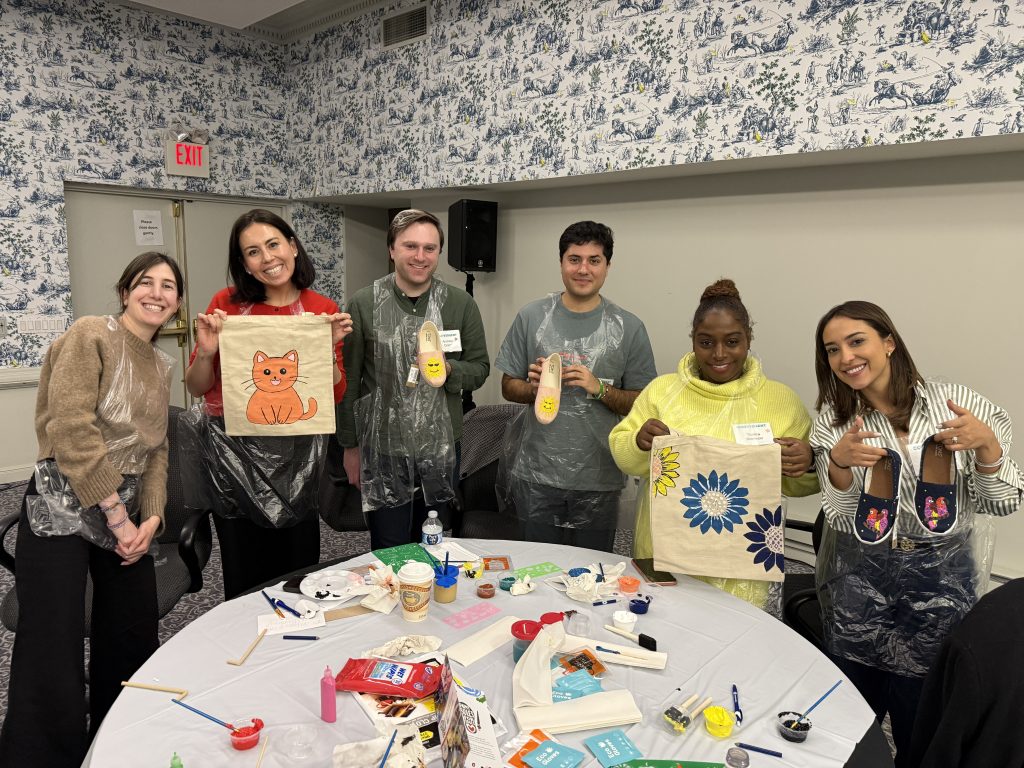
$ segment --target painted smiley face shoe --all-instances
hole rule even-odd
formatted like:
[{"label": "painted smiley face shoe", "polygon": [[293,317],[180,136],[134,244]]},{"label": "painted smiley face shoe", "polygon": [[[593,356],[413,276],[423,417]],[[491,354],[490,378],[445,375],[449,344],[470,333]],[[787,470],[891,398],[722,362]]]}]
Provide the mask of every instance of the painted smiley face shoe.
[{"label": "painted smiley face shoe", "polygon": [[556,417],[559,409],[561,389],[561,357],[559,353],[553,353],[544,361],[534,407],[535,416],[540,424],[550,424]]},{"label": "painted smiley face shoe", "polygon": [[955,526],[957,518],[957,509],[954,455],[932,437],[926,439],[922,448],[921,465],[915,492],[915,509],[919,521],[930,534],[941,535],[950,532]]},{"label": "painted smiley face shoe", "polygon": [[888,539],[892,534],[898,507],[898,491],[901,466],[901,456],[896,452],[886,448],[888,454],[865,472],[865,487],[860,496],[855,516],[855,533],[860,540],[867,544],[878,544]]},{"label": "painted smiley face shoe", "polygon": [[441,349],[440,335],[436,326],[432,321],[425,321],[419,330],[417,336],[417,365],[424,380],[431,386],[437,388],[442,387],[446,380],[446,367],[444,355]]}]

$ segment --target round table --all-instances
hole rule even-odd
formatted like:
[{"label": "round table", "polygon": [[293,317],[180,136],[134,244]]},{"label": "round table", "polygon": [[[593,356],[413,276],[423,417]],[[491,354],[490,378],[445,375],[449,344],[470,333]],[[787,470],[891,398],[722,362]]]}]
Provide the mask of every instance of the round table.
[{"label": "round table", "polygon": [[[769,614],[702,582],[682,577],[675,587],[641,587],[641,592],[652,597],[649,613],[640,617],[635,631],[651,635],[669,658],[664,671],[611,665],[603,683],[606,690],[624,688],[632,692],[644,721],[623,728],[647,758],[723,762],[727,747],[737,740],[782,751],[782,759],[751,753],[751,768],[797,766],[820,768],[867,765],[877,768],[892,764],[870,710],[851,682],[816,648]],[[328,725],[320,720],[320,680],[327,665],[337,674],[346,660],[401,634],[437,635],[444,641],[440,651],[505,616],[533,619],[548,611],[576,608],[590,615],[592,638],[612,643],[630,643],[602,628],[623,605],[592,606],[572,601],[539,578],[534,592],[519,597],[500,590],[489,602],[476,597],[476,582],[460,576],[457,600],[449,605],[431,603],[427,620],[413,624],[402,619],[400,607],[389,615],[371,613],[334,621],[313,631],[320,639],[310,642],[284,640],[278,635],[266,635],[242,667],[225,663],[240,656],[257,634],[257,616],[270,610],[259,592],[223,603],[191,623],[160,648],[132,679],[136,682],[188,690],[185,702],[223,719],[259,716],[266,722],[269,741],[263,767],[331,766],[330,754],[335,744],[374,738],[372,723],[349,693],[338,693],[337,722]],[[99,768],[166,768],[176,751],[187,768],[254,765],[257,753],[233,751],[226,730],[170,702],[172,694],[125,688],[109,712],[84,763]],[[731,685],[737,684],[744,721],[730,738],[719,742],[698,726],[677,737],[661,724],[661,712],[696,692],[731,710]],[[499,745],[519,731],[511,703],[512,647],[510,643],[468,666],[453,665],[464,682],[487,693],[489,707],[509,732],[497,738]],[[565,569],[603,561],[606,566],[624,560],[620,556],[565,546],[513,541],[468,539],[457,542],[478,555],[510,555],[516,568],[548,562]],[[775,715],[784,710],[803,711],[838,679],[845,682],[812,714],[813,733],[802,746],[785,743],[775,730]],[[282,753],[284,734],[298,723],[316,727],[315,757],[300,762]],[[501,610],[495,616],[458,631],[442,620],[483,601]],[[594,731],[560,734],[556,739],[589,755],[582,766],[598,766],[581,742]],[[269,593],[293,605],[298,596],[270,588]],[[372,553],[347,560],[346,567],[374,561]],[[627,559],[626,575],[638,575]]]}]

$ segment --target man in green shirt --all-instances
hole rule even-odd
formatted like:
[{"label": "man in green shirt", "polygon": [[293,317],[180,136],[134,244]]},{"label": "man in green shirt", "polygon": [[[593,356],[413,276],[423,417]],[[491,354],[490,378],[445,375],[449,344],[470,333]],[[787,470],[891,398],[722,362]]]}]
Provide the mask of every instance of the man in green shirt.
[{"label": "man in green shirt", "polygon": [[[353,332],[344,342],[343,355],[348,386],[342,404],[338,437],[344,450],[344,464],[350,483],[359,484],[371,534],[371,548],[378,549],[417,541],[428,508],[437,509],[443,519],[447,501],[454,498],[462,423],[461,391],[479,389],[490,371],[483,326],[476,302],[464,291],[433,277],[445,238],[438,218],[426,212],[412,209],[397,214],[388,231],[388,246],[395,272],[356,292],[347,308],[353,319]],[[416,377],[417,334],[424,321],[432,321],[441,332],[447,378],[443,386],[436,389]]]}]

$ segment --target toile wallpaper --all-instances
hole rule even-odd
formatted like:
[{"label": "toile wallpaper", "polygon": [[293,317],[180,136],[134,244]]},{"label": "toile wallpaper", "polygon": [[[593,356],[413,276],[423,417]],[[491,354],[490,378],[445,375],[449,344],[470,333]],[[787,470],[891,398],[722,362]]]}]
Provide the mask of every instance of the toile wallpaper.
[{"label": "toile wallpaper", "polygon": [[[290,45],[275,45],[242,33],[95,0],[0,0],[0,313],[70,313],[63,183],[69,180],[168,190],[296,199],[345,194],[474,185],[736,158],[1024,132],[1024,0],[814,0],[730,2],[711,0],[429,0],[431,30],[429,40],[384,52],[379,32],[382,17],[415,4],[401,0]],[[324,277],[317,288],[340,301],[343,282],[343,217],[336,207],[293,203],[293,220]],[[169,129],[208,130],[214,159],[209,180],[163,176],[161,142]],[[10,333],[0,341],[0,368],[39,365],[43,350],[34,338]]]}]

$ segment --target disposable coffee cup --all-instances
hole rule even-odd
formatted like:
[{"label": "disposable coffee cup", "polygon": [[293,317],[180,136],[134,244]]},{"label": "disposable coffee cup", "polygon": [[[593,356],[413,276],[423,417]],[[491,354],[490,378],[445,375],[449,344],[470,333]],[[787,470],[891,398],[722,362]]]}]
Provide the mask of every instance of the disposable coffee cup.
[{"label": "disposable coffee cup", "polygon": [[429,601],[434,578],[434,571],[432,567],[422,562],[410,562],[402,566],[398,573],[399,589],[399,597],[404,620],[415,622],[424,620],[427,616]]}]

